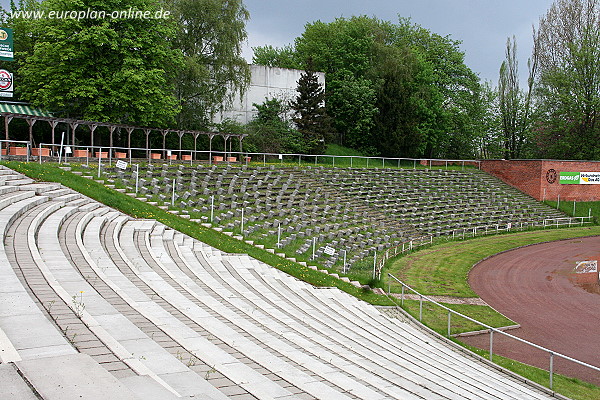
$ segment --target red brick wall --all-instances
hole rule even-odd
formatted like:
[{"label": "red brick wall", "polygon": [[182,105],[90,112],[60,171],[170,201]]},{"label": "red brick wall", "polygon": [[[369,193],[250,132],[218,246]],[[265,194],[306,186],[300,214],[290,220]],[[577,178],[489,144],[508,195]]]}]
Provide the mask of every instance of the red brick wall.
[{"label": "red brick wall", "polygon": [[571,201],[600,201],[600,185],[570,185],[560,184],[558,175],[553,183],[549,183],[546,177],[548,170],[555,169],[557,176],[561,171],[582,172],[600,172],[600,162],[541,160],[481,160],[481,169],[497,177],[538,200],[556,200],[560,194],[560,200]]}]

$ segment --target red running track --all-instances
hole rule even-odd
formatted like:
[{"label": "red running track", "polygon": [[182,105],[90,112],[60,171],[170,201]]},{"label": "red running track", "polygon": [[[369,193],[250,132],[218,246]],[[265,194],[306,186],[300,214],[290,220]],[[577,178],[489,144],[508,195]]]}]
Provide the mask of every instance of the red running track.
[{"label": "red running track", "polygon": [[[513,335],[587,363],[600,367],[600,291],[597,284],[584,287],[576,282],[572,273],[577,261],[600,260],[600,237],[589,237],[539,244],[504,252],[481,262],[472,269],[469,275],[469,283],[474,291],[492,307],[520,325],[519,329],[508,331]],[[549,365],[549,355],[495,333],[493,347],[494,353],[548,370]],[[600,385],[600,373],[554,357],[555,372],[575,377]],[[485,349],[489,349],[489,334],[461,338],[464,342]]]}]

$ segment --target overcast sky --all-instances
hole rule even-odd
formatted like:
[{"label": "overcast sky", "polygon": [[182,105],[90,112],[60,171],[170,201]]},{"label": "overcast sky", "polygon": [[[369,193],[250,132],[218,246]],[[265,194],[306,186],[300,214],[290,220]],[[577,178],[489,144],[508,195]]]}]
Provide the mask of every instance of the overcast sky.
[{"label": "overcast sky", "polygon": [[537,25],[541,15],[545,14],[553,1],[549,0],[318,0],[275,1],[271,0],[243,0],[250,13],[250,19],[247,24],[248,42],[244,51],[244,57],[250,62],[252,58],[252,47],[270,44],[277,47],[292,43],[294,39],[302,34],[306,23],[318,20],[329,22],[340,16],[347,17],[358,15],[374,16],[380,19],[397,22],[397,16],[411,17],[412,21],[442,36],[449,35],[454,39],[462,41],[461,50],[464,51],[466,64],[484,80],[497,84],[499,67],[503,60],[507,37],[515,35],[517,42],[520,76],[527,76],[527,59],[530,55],[532,44],[532,24]]}]

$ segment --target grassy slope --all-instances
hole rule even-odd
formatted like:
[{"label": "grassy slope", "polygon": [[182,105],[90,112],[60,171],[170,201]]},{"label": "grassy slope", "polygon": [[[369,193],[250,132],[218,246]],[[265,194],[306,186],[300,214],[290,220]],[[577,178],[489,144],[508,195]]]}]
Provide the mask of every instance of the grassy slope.
[{"label": "grassy slope", "polygon": [[324,154],[328,155],[349,156],[361,156],[364,155],[360,152],[356,150],[350,148],[335,144],[328,144]]}]

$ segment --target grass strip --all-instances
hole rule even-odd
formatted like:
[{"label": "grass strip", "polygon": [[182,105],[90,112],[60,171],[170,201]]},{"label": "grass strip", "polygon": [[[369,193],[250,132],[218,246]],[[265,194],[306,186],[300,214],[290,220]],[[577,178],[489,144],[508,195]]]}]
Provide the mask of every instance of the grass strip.
[{"label": "grass strip", "polygon": [[[411,253],[399,256],[389,261],[385,270],[395,276],[419,292],[426,295],[439,295],[459,297],[478,297],[468,285],[468,275],[473,265],[485,258],[506,250],[537,243],[594,235],[600,235],[600,226],[587,226],[581,227],[528,231],[510,234],[497,235],[439,244]],[[401,286],[393,280],[387,279],[387,275],[383,274],[382,278],[389,284],[393,291],[399,291]]]}]

